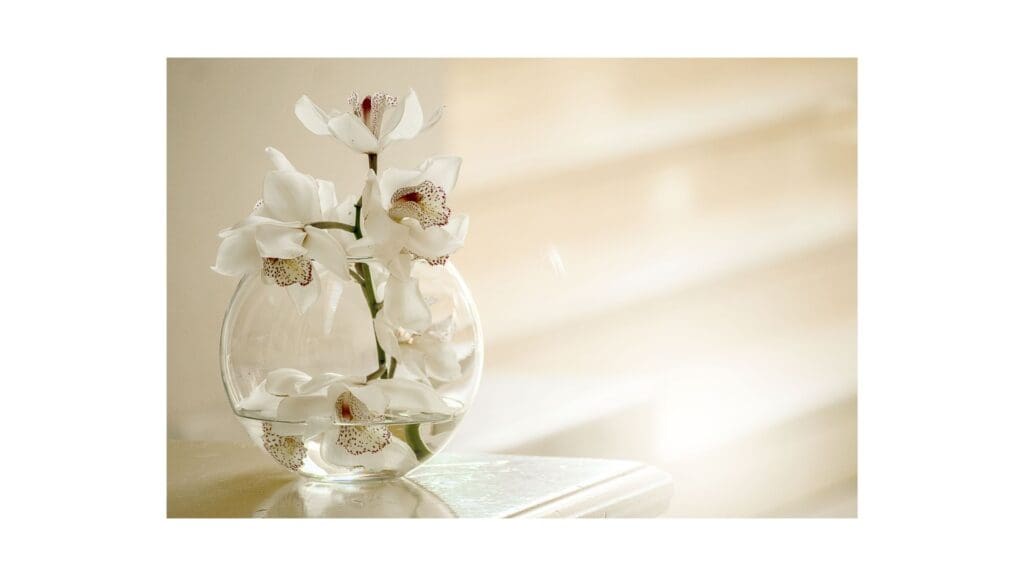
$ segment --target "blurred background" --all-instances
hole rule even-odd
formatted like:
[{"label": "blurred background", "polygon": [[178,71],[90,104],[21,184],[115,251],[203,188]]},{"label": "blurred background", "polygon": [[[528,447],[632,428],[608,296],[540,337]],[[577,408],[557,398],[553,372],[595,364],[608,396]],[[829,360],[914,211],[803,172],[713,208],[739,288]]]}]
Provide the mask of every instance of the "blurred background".
[{"label": "blurred background", "polygon": [[857,210],[857,75],[855,59],[542,60],[347,60],[168,60],[168,434],[170,438],[248,443],[225,398],[218,373],[219,324],[236,283],[211,271],[218,244],[216,232],[250,211],[269,167],[262,148],[276,146],[301,170],[333,181],[343,193],[360,191],[367,161],[330,139],[308,134],[291,112],[302,93],[326,107],[343,108],[349,91],[403,93],[413,86],[428,113],[442,103],[448,107],[441,124],[414,141],[396,144],[381,156],[381,167],[413,167],[430,154],[455,154],[464,157],[461,179],[448,204],[472,218],[467,245],[453,257],[477,300],[486,342],[484,377],[478,396],[448,450],[632,459],[652,463],[674,474],[677,485],[669,516],[857,516]]}]

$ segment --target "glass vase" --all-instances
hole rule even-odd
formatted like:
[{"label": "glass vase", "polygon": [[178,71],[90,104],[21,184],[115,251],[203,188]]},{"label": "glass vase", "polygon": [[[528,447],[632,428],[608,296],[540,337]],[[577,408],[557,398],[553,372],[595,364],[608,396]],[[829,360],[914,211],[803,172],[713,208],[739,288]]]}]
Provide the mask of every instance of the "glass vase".
[{"label": "glass vase", "polygon": [[[394,332],[399,352],[388,356],[381,350],[374,320],[379,310],[370,309],[365,283],[356,282],[360,272],[373,278],[372,295],[384,295],[391,278],[381,264],[369,259],[352,261],[353,276],[345,279],[314,266],[320,296],[302,313],[287,290],[260,275],[243,276],[227,309],[222,328],[220,358],[223,383],[232,408],[254,444],[285,468],[306,477],[329,482],[379,481],[401,477],[445,448],[471,404],[480,380],[483,358],[483,346],[479,320],[470,292],[452,263],[436,265],[417,260],[410,270],[430,314],[431,330]],[[417,393],[433,389],[434,403],[423,410],[383,393],[382,410],[374,411],[361,401],[397,383]],[[336,396],[330,396],[331,386],[302,396],[295,392],[282,393],[272,385],[283,375],[298,382],[297,389],[313,388],[319,379],[332,379]],[[295,405],[325,405],[331,409],[328,417],[296,417]],[[354,392],[337,395],[338,385]]]}]

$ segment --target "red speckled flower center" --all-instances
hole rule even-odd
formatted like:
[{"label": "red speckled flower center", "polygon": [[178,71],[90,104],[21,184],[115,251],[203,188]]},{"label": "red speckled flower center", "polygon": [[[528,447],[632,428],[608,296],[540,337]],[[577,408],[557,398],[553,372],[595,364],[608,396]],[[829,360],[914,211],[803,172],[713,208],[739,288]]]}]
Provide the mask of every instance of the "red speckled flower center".
[{"label": "red speckled flower center", "polygon": [[446,194],[444,190],[430,181],[425,181],[417,185],[398,189],[391,197],[391,207],[388,212],[390,217],[398,222],[405,218],[412,218],[418,221],[423,228],[434,226],[442,226],[448,223],[451,210],[446,204]]},{"label": "red speckled flower center", "polygon": [[349,103],[352,107],[353,113],[360,118],[375,137],[379,138],[382,120],[385,110],[398,106],[398,99],[395,97],[383,92],[379,92],[360,98],[357,93],[353,92],[349,99]]},{"label": "red speckled flower center", "polygon": [[422,200],[422,196],[414,189],[407,192],[398,197],[393,199],[393,203],[402,202],[413,202],[417,203]]},{"label": "red speckled flower center", "polygon": [[[339,427],[336,443],[351,454],[356,455],[381,452],[392,440],[391,433],[386,425],[344,425]],[[350,392],[344,392],[337,398],[335,406],[337,417],[344,422],[371,422],[383,420],[383,416],[371,413],[364,403],[359,400]]]},{"label": "red speckled flower center", "polygon": [[294,284],[305,286],[312,282],[312,260],[305,256],[299,256],[292,259],[263,258],[263,273],[264,277],[275,282],[278,286],[285,287]]}]

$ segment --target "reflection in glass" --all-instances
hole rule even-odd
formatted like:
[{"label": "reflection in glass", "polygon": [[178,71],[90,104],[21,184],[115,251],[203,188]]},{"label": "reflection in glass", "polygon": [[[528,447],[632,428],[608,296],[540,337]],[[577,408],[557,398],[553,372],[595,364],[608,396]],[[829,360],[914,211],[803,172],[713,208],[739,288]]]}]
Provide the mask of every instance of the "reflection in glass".
[{"label": "reflection in glass", "polygon": [[253,513],[255,517],[269,518],[294,517],[333,518],[446,518],[455,516],[452,510],[437,496],[413,482],[403,479],[398,479],[382,483],[351,485],[317,482],[299,479],[284,486],[259,505]]}]

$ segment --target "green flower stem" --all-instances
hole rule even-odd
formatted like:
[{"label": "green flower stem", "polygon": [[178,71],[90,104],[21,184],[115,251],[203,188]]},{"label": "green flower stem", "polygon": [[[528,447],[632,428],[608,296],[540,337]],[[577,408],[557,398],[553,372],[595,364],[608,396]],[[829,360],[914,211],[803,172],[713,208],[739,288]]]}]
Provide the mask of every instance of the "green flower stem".
[{"label": "green flower stem", "polygon": [[420,424],[409,424],[405,426],[405,432],[406,440],[410,447],[413,451],[418,460],[422,460],[432,454],[423,441],[419,432]]},{"label": "green flower stem", "polygon": [[350,225],[339,222],[327,221],[322,221],[320,222],[316,222],[310,223],[311,226],[322,229],[341,229],[351,233],[355,233],[357,229],[357,226]]},{"label": "green flower stem", "polygon": [[371,313],[371,316],[375,318],[377,313],[383,304],[377,302],[368,265],[364,263],[357,263],[355,266],[355,271],[352,275],[360,285],[368,307]]},{"label": "green flower stem", "polygon": [[372,380],[380,377],[386,373],[386,369],[382,366],[372,373],[366,376],[366,381],[368,382]]},{"label": "green flower stem", "polygon": [[[362,281],[357,280],[360,285],[372,318],[375,318],[381,307],[377,300],[375,295],[371,273],[368,264],[360,262],[355,265],[356,272]],[[366,377],[368,381],[388,374],[386,355],[375,334],[375,339],[378,361],[378,369]],[[357,240],[362,238],[361,219],[362,197],[355,203],[355,222],[351,231]],[[377,154],[368,154],[369,167],[376,172],[377,164]]]},{"label": "green flower stem", "polygon": [[[372,318],[375,318],[381,307],[381,304],[377,302],[373,286],[372,278],[369,267],[366,263],[359,263],[355,265],[357,273],[363,279],[360,283],[361,288]],[[379,342],[375,335],[375,340],[377,352],[378,364],[378,370],[374,372],[372,376],[377,377],[387,372],[387,357]],[[373,379],[368,376],[367,380]]]}]

